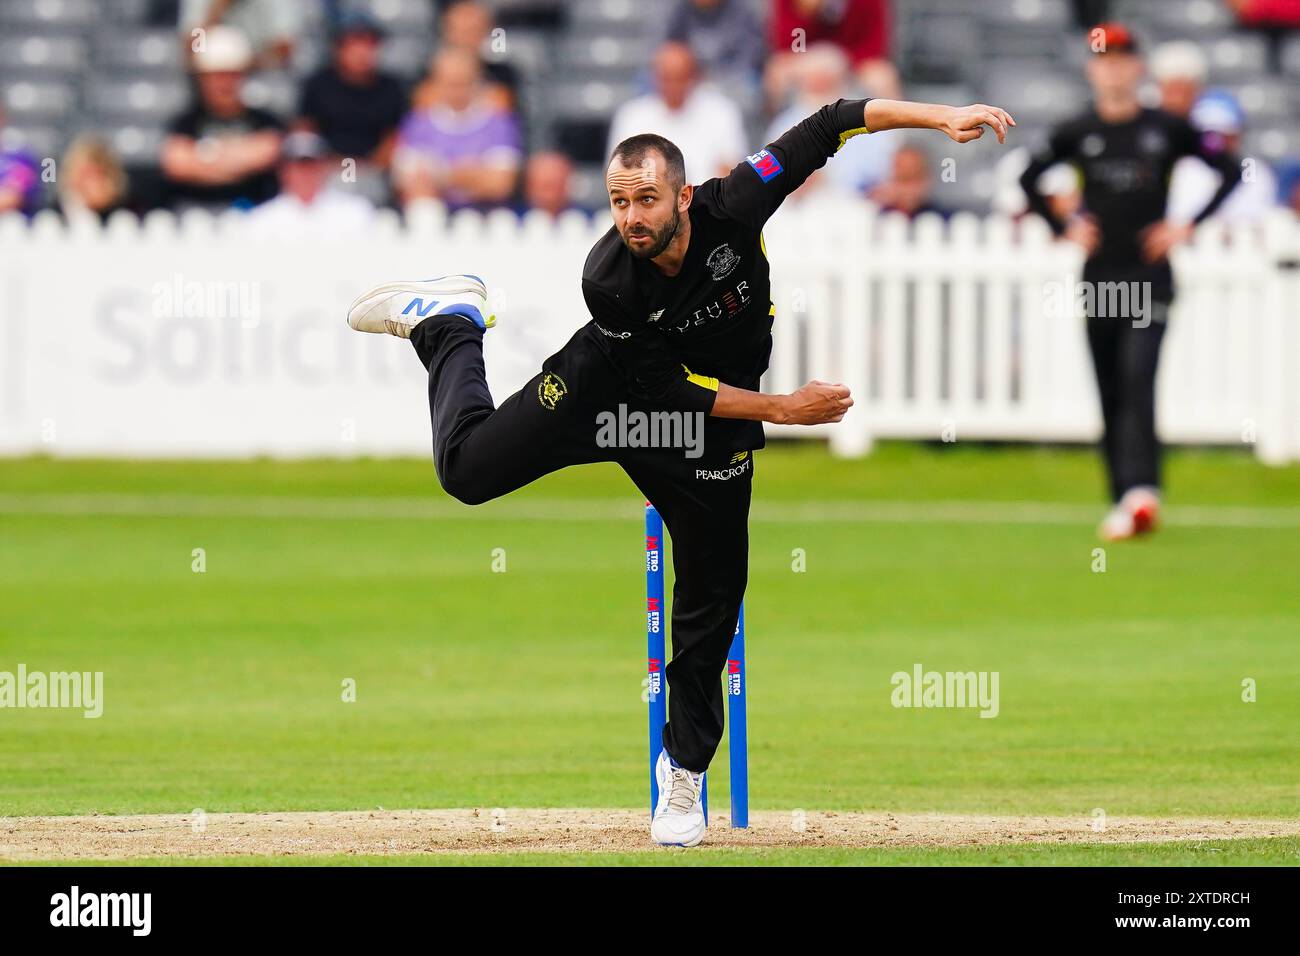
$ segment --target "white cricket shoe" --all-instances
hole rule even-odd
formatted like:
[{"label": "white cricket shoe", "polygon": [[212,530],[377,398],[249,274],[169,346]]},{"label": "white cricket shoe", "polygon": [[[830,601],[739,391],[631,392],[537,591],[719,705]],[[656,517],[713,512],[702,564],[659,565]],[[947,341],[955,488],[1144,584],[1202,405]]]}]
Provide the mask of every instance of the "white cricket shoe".
[{"label": "white cricket shoe", "polygon": [[389,283],[375,287],[358,298],[349,309],[348,323],[353,329],[364,332],[387,334],[409,339],[413,328],[429,316],[459,315],[484,330],[495,325],[495,317],[488,312],[486,284],[477,276],[465,274],[440,277],[428,280]]},{"label": "white cricket shoe", "polygon": [[666,751],[661,750],[656,766],[659,796],[651,827],[651,837],[658,844],[691,847],[700,843],[707,829],[702,802],[704,775],[673,766]]}]

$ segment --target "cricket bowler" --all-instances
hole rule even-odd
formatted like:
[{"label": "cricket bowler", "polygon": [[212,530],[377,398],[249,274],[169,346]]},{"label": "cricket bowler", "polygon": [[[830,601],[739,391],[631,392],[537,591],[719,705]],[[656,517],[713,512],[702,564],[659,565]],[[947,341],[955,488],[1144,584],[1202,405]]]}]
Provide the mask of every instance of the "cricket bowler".
[{"label": "cricket bowler", "polygon": [[[616,462],[663,517],[673,544],[672,658],[666,669],[669,715],[656,772],[660,795],[650,830],[656,843],[694,847],[707,829],[701,802],[702,782],[724,732],[724,703],[721,678],[747,582],[748,521],[755,452],[764,446],[763,422],[808,425],[839,422],[853,403],[848,387],[815,380],[787,395],[758,391],[771,352],[774,315],[762,228],[781,203],[852,136],[891,129],[933,129],[963,144],[991,129],[1001,143],[1015,122],[1002,108],[979,104],[961,108],[879,99],[840,100],[823,107],[722,176],[694,186],[686,182],[682,152],[670,140],[650,134],[632,136],[616,146],[605,173],[613,226],[592,248],[583,270],[582,289],[591,317],[527,385],[496,407],[486,383],[481,339],[494,322],[484,280],[469,274],[381,285],[358,298],[347,316],[352,329],[409,338],[427,371],[434,465],[445,491],[468,505],[491,501],[562,467],[595,462]],[[695,458],[668,447],[612,447],[598,439],[598,419],[623,406],[635,411],[695,414],[704,422],[702,448]]]}]

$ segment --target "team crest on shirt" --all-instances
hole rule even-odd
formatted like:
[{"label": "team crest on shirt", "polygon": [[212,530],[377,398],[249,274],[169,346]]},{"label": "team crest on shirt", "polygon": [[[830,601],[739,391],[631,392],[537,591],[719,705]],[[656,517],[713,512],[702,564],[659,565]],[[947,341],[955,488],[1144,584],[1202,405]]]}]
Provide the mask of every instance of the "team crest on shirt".
[{"label": "team crest on shirt", "polygon": [[548,372],[543,375],[538,387],[538,399],[540,404],[548,410],[555,410],[556,406],[568,392],[567,387],[561,377],[552,372]]},{"label": "team crest on shirt", "polygon": [[712,251],[706,259],[706,266],[710,269],[713,280],[718,281],[729,275],[740,262],[740,258],[728,244],[724,243]]},{"label": "team crest on shirt", "polygon": [[1083,156],[1091,158],[1099,155],[1105,150],[1105,142],[1104,137],[1096,133],[1090,133],[1083,138],[1080,144],[1080,151]]}]

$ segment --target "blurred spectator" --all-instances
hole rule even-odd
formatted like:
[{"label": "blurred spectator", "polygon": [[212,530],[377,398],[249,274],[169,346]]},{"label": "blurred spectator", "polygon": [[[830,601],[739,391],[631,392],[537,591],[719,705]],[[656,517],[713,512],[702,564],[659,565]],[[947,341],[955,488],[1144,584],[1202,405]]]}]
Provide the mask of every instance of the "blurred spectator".
[{"label": "blurred spectator", "polygon": [[249,231],[256,237],[291,239],[306,236],[323,236],[331,238],[360,237],[375,215],[373,206],[358,195],[328,188],[333,165],[328,144],[316,134],[308,131],[297,131],[284,138],[278,172],[282,191],[278,196],[252,210],[248,218]]},{"label": "blurred spectator", "polygon": [[403,204],[418,198],[441,198],[451,207],[497,205],[507,202],[514,189],[522,159],[521,137],[515,116],[493,105],[484,91],[480,60],[473,54],[457,47],[441,50],[434,59],[432,80],[436,106],[414,110],[401,125],[393,166],[398,193]]},{"label": "blurred spectator", "polygon": [[115,211],[127,205],[129,184],[128,178],[120,160],[106,142],[96,136],[86,135],[78,138],[69,146],[61,161],[58,182],[58,204],[66,219],[96,217],[102,221]]},{"label": "blurred spectator", "polygon": [[[1028,203],[1020,181],[1031,160],[1031,151],[1026,147],[1017,147],[1008,151],[994,166],[994,187],[990,210],[997,214],[1018,218],[1028,213]],[[1076,169],[1068,163],[1059,163],[1044,171],[1038,179],[1037,188],[1043,194],[1050,209],[1068,222],[1082,207],[1081,185]]]},{"label": "blurred spectator", "polygon": [[301,31],[299,3],[292,0],[180,0],[179,25],[187,48],[192,55],[201,51],[200,40],[193,34],[196,29],[207,31],[220,24],[239,30],[253,45],[253,68],[273,68],[287,64],[292,55],[295,40]]},{"label": "blurred spectator", "polygon": [[707,78],[722,84],[741,84],[756,91],[766,53],[766,47],[760,23],[753,14],[752,6],[743,0],[677,0],[668,18],[664,41],[682,43],[688,45]]},{"label": "blurred spectator", "polygon": [[1081,212],[1083,199],[1078,171],[1068,163],[1060,163],[1046,170],[1039,178],[1038,187],[1046,199],[1049,210],[1062,221],[1071,221]]},{"label": "blurred spectator", "polygon": [[[766,131],[764,142],[771,142],[824,105],[842,97],[851,97],[849,62],[842,49],[833,44],[821,43],[808,48],[807,52],[799,56],[794,66],[794,78],[798,92],[794,102],[774,119]],[[902,132],[890,130],[850,138],[828,162],[824,169],[814,173],[794,195],[804,198],[827,187],[844,194],[862,194],[884,180],[889,173],[893,156],[901,141]]]},{"label": "blurred spectator", "polygon": [[1087,30],[1110,19],[1109,12],[1110,0],[1072,0],[1072,6],[1074,13],[1075,25],[1081,29]]},{"label": "blurred spectator", "polygon": [[1228,0],[1229,5],[1234,11],[1242,24],[1248,26],[1262,26],[1277,27],[1286,30],[1300,28],[1300,5],[1294,0]]},{"label": "blurred spectator", "polygon": [[557,152],[539,152],[529,158],[524,175],[524,200],[525,210],[540,210],[555,216],[574,208],[571,198],[571,188],[573,172],[573,164],[567,156]]},{"label": "blurred spectator", "polygon": [[1283,206],[1300,217],[1300,161],[1290,163],[1285,167],[1280,177],[1279,198]]},{"label": "blurred spectator", "polygon": [[1165,42],[1154,49],[1149,62],[1150,73],[1159,86],[1161,110],[1186,119],[1202,91],[1207,73],[1206,58],[1197,44],[1190,41]]},{"label": "blurred spectator", "polygon": [[894,153],[889,178],[872,190],[871,197],[885,212],[900,212],[912,220],[923,213],[932,212],[947,217],[949,212],[935,205],[932,200],[933,179],[930,168],[931,160],[925,150],[917,146],[905,144]]},{"label": "blurred spectator", "polygon": [[1265,36],[1269,44],[1269,68],[1278,73],[1281,69],[1281,50],[1284,39],[1291,33],[1300,29],[1300,0],[1226,0],[1234,11],[1241,26],[1258,32]]},{"label": "blurred spectator", "polygon": [[993,169],[993,191],[990,204],[992,213],[1018,218],[1028,212],[1028,206],[1024,191],[1020,185],[1020,179],[1030,162],[1031,154],[1027,147],[1018,146],[1013,148],[1008,148],[996,162]]},{"label": "blurred spectator", "polygon": [[[505,46],[504,33],[495,36],[491,11],[481,3],[470,0],[454,0],[443,10],[440,33],[441,49],[457,49],[469,52],[479,61],[483,76],[483,98],[488,105],[500,110],[515,111],[520,80],[517,71],[504,58]],[[422,109],[438,105],[437,87],[433,80],[433,67],[431,63],[429,76],[417,87],[413,98],[415,108]]]},{"label": "blurred spectator", "polygon": [[218,26],[208,29],[204,51],[196,53],[193,61],[198,91],[198,103],[170,122],[161,157],[162,172],[171,185],[174,199],[180,206],[195,205],[219,208],[235,204],[254,204],[271,197],[277,191],[274,169],[279,153],[282,127],[278,119],[266,111],[246,106],[241,97],[243,83],[253,52],[242,34],[230,27]]},{"label": "blurred spectator", "polygon": [[[1278,189],[1277,179],[1268,164],[1259,157],[1250,157],[1243,162],[1241,181],[1209,219],[1235,224],[1260,222],[1277,205]],[[1241,156],[1241,141],[1245,126],[1245,114],[1235,98],[1225,91],[1211,91],[1203,96],[1192,109],[1189,119],[1212,151]],[[1166,218],[1177,223],[1189,223],[1205,206],[1218,188],[1221,177],[1215,170],[1193,158],[1179,159],[1172,172]]]},{"label": "blurred spectator", "polygon": [[407,98],[401,83],[394,77],[378,70],[378,57],[383,34],[377,22],[365,14],[344,15],[335,29],[332,62],[307,79],[303,89],[299,108],[300,126],[317,131],[336,154],[382,169],[389,166],[399,124],[407,110]]},{"label": "blurred spectator", "polygon": [[697,64],[688,46],[671,41],[661,46],[654,57],[653,72],[655,92],[633,99],[620,106],[613,116],[605,156],[612,155],[614,147],[625,138],[641,133],[655,133],[666,137],[678,146],[683,153],[688,181],[695,184],[726,173],[747,154],[747,143],[740,112],[733,102],[714,90],[700,84]]},{"label": "blurred spectator", "polygon": [[770,43],[772,54],[768,61],[765,81],[770,103],[777,109],[785,104],[792,88],[794,64],[806,49],[819,42],[832,42],[844,50],[857,77],[869,96],[899,98],[901,89],[897,71],[890,60],[891,15],[888,0],[774,0],[770,21]]},{"label": "blurred spectator", "polygon": [[[40,203],[41,187],[38,160],[28,150],[21,148],[6,148],[0,139],[0,214],[16,211],[30,215],[35,212]],[[4,130],[5,119],[3,98],[0,96],[0,133]]]}]

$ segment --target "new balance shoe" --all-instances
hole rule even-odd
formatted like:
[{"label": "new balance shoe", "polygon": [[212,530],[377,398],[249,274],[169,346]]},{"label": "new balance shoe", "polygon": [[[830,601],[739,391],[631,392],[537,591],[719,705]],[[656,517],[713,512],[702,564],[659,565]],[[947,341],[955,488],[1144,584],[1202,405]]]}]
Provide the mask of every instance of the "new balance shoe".
[{"label": "new balance shoe", "polygon": [[706,824],[702,802],[703,773],[696,773],[674,765],[665,751],[661,751],[655,768],[659,791],[658,803],[652,821],[651,831],[652,839],[658,844],[691,847],[700,843],[706,830]]},{"label": "new balance shoe", "polygon": [[353,329],[364,332],[386,334],[409,339],[412,331],[421,322],[434,316],[459,316],[485,330],[495,325],[495,317],[489,313],[486,287],[482,279],[473,275],[451,275],[428,280],[389,283],[373,288],[355,300],[348,312],[348,323]]}]

